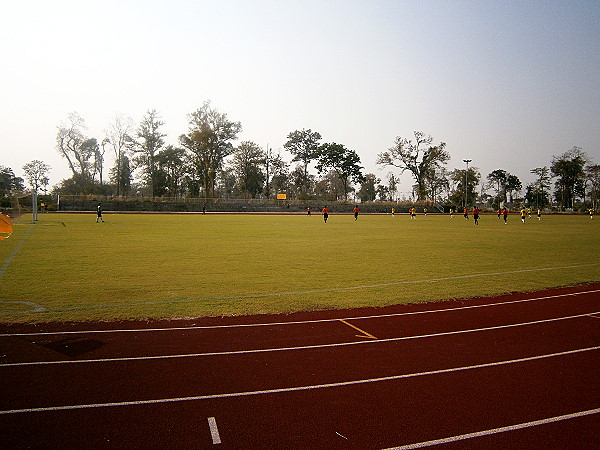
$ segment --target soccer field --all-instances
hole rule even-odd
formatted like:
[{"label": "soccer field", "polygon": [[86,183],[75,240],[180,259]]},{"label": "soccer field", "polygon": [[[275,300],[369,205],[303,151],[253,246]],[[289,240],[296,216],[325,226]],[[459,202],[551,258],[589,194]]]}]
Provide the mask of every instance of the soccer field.
[{"label": "soccer field", "polygon": [[361,215],[357,221],[350,215],[332,214],[325,225],[320,215],[138,214],[105,214],[106,223],[95,223],[95,214],[41,214],[37,224],[17,223],[11,237],[0,242],[0,322],[87,320],[137,318],[159,318],[289,312],[307,310],[388,305],[524,291],[600,280],[600,221],[584,216],[546,215],[539,221],[534,217],[523,224],[518,216],[510,216],[507,226],[494,215],[483,215],[479,226],[458,216],[419,215],[414,221],[405,215]]}]

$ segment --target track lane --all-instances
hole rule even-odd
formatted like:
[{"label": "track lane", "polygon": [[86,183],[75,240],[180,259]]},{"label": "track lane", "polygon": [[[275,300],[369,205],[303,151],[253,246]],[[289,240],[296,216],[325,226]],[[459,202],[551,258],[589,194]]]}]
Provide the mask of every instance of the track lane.
[{"label": "track lane", "polygon": [[[312,390],[164,404],[18,414],[0,416],[0,428],[8,430],[5,442],[37,446],[55,442],[63,448],[81,447],[82,443],[93,446],[155,445],[164,448],[213,447],[206,419],[215,416],[226,448],[384,448],[522,423],[599,406],[598,373],[600,351],[453,372],[445,372],[377,383],[369,383]],[[443,368],[445,364],[461,364],[552,349],[582,348],[585,343],[598,345],[600,322],[594,317],[579,318],[526,326],[381,343],[274,353],[211,356],[193,364],[166,362],[116,362],[107,373],[100,362],[91,363],[88,370],[65,369],[56,367],[41,370],[28,368],[0,367],[0,376],[10,372],[10,377],[2,379],[2,401],[5,393],[15,394],[8,403],[46,402],[56,404],[56,398],[44,391],[52,390],[77,404],[83,399],[124,399],[142,394],[196,392],[278,385],[366,375]],[[513,449],[520,443],[511,436],[531,436],[543,428],[559,430],[553,448],[564,448],[575,439],[579,449],[589,444],[584,431],[574,438],[572,433],[561,434],[560,430],[573,428],[573,423],[598,424],[598,415],[501,435],[498,439],[482,436],[467,442],[509,442]],[[478,321],[469,309],[444,317],[437,313],[402,316],[402,328],[395,321],[389,325],[392,332],[429,329],[463,326],[459,319]],[[526,317],[527,312],[509,309],[501,314],[482,314],[482,323]],[[581,312],[582,302],[564,302],[561,307]],[[369,318],[353,321],[372,332]],[[338,336],[341,325],[332,320],[329,324],[339,327],[327,339]],[[23,350],[37,346],[23,341]],[[597,296],[585,307],[599,304]],[[302,335],[289,338],[303,343]],[[373,327],[385,323],[376,320]],[[347,326],[346,333],[356,333]],[[28,430],[37,429],[34,437]],[[550,311],[543,307],[542,316]],[[321,323],[313,330],[319,332]]]},{"label": "track lane", "polygon": [[[320,347],[294,351],[216,355],[196,358],[122,361],[123,362],[30,366],[3,366],[0,370],[4,382],[16,388],[3,394],[0,403],[1,410],[51,406],[55,405],[55,398],[65,399],[68,404],[88,404],[118,401],[134,401],[253,391],[325,384],[425,372],[445,368],[469,366],[572,350],[600,345],[600,327],[593,318],[584,317],[512,328],[496,329],[385,342],[377,341],[360,345],[337,347]],[[565,335],[579,336],[575,342],[563,339]]]},{"label": "track lane", "polygon": [[[427,309],[399,312],[392,316],[384,314],[370,316],[348,317],[323,321],[302,321],[289,324],[245,324],[238,328],[229,326],[214,328],[193,328],[179,327],[137,332],[95,333],[108,330],[81,330],[74,334],[44,334],[36,333],[21,335],[3,334],[0,339],[0,364],[23,361],[54,361],[69,359],[95,359],[117,357],[156,356],[174,354],[189,354],[314,345],[323,345],[356,341],[356,333],[340,325],[340,320],[347,320],[349,324],[358,326],[381,339],[475,328],[489,327],[534,320],[541,320],[559,317],[567,312],[571,314],[594,313],[600,306],[600,291],[592,290],[591,292],[547,297],[531,296],[522,300],[505,302],[500,301],[480,305],[458,306],[453,302],[454,307],[436,308],[434,303]],[[28,351],[23,347],[29,342],[33,347]],[[70,333],[74,330],[61,330]]]}]

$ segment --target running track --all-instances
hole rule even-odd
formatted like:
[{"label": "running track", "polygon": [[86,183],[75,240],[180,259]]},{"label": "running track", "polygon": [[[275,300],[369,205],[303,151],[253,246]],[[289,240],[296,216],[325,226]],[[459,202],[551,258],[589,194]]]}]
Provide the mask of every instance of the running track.
[{"label": "running track", "polygon": [[600,283],[557,290],[497,297],[383,308],[273,316],[196,319],[192,321],[25,325],[2,325],[0,337],[0,437],[3,448],[358,448],[362,449],[413,448],[600,448]]}]

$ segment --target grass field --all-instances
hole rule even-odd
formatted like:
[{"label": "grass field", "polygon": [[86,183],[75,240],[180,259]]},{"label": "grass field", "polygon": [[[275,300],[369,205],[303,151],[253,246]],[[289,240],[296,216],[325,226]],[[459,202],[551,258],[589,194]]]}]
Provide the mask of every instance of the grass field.
[{"label": "grass field", "polygon": [[375,306],[524,291],[600,280],[600,221],[584,216],[547,215],[539,222],[535,217],[522,224],[519,217],[511,215],[507,226],[494,215],[483,216],[478,227],[459,216],[419,216],[413,221],[408,216],[362,215],[356,223],[351,215],[331,215],[326,225],[319,215],[204,215],[105,214],[106,223],[95,223],[95,214],[42,214],[37,224],[16,223],[14,235],[0,242],[0,322],[98,320],[279,313],[305,310]]}]

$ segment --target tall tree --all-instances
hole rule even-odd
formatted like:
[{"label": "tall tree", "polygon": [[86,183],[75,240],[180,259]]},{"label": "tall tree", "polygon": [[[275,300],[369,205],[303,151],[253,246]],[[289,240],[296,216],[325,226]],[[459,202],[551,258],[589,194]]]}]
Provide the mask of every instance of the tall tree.
[{"label": "tall tree", "polygon": [[220,113],[215,109],[211,108],[209,100],[196,111],[188,115],[189,123],[189,134],[179,136],[180,143],[194,155],[194,165],[202,182],[207,199],[214,197],[216,178],[225,158],[233,152],[234,148],[231,141],[235,140],[242,129],[241,123],[230,121],[225,113]]},{"label": "tall tree", "polygon": [[234,152],[230,163],[236,176],[239,190],[242,194],[249,194],[253,199],[257,195],[262,192],[266,176],[263,170],[265,163],[265,154],[261,148],[255,143],[250,141],[243,141],[237,147]]},{"label": "tall tree", "polygon": [[593,209],[598,209],[600,198],[600,164],[592,164],[586,167],[585,177],[590,183],[590,196]]},{"label": "tall tree", "polygon": [[578,147],[573,147],[572,149],[564,153],[558,157],[554,157],[550,168],[553,176],[558,178],[555,184],[555,199],[560,203],[563,208],[572,208],[574,205],[575,189],[577,184],[584,175],[584,168],[587,161],[587,155]]},{"label": "tall tree", "polygon": [[84,134],[85,126],[85,121],[78,113],[74,112],[68,115],[67,121],[58,127],[56,142],[56,147],[61,156],[67,160],[69,167],[74,175],[79,175],[87,170],[87,161],[79,155],[81,145],[86,139]]},{"label": "tall tree", "polygon": [[487,175],[487,179],[491,186],[496,190],[496,196],[499,209],[502,204],[506,202],[506,186],[508,174],[505,170],[501,169],[496,169]]},{"label": "tall tree", "polygon": [[39,160],[33,160],[23,166],[23,170],[26,178],[29,184],[33,191],[37,193],[41,187],[48,185],[48,174],[52,167]]},{"label": "tall tree", "polygon": [[164,123],[159,117],[158,112],[154,109],[148,111],[142,120],[136,134],[137,138],[133,146],[134,152],[136,153],[135,162],[137,166],[142,168],[146,184],[149,186],[152,196],[156,196],[159,184],[159,177],[158,166],[156,158],[157,154],[164,145],[164,138],[166,135],[161,133],[160,128]]},{"label": "tall tree", "polygon": [[508,174],[506,181],[506,190],[508,194],[510,203],[513,203],[513,193],[521,191],[522,187],[522,183],[520,180],[517,176],[512,174]]},{"label": "tall tree", "polygon": [[317,170],[321,173],[328,169],[332,170],[342,183],[344,194],[344,201],[347,201],[347,195],[350,191],[350,182],[360,183],[363,179],[362,171],[363,167],[360,164],[360,158],[354,150],[347,149],[343,144],[327,143],[320,146],[316,155],[318,160],[317,165]]},{"label": "tall tree", "polygon": [[[106,139],[103,141],[112,146],[114,154],[114,180],[124,181],[128,177],[122,177],[120,172],[124,166],[123,162],[123,158],[128,155],[129,150],[133,141],[134,127],[132,119],[121,114],[117,114],[113,120],[105,131]],[[121,195],[124,185],[118,182],[115,186],[117,196]]]},{"label": "tall tree", "polygon": [[[284,144],[284,148],[294,156],[291,162],[302,162],[304,173],[302,179],[303,182],[307,183],[309,179],[308,172],[308,165],[317,157],[319,150],[319,141],[321,140],[321,136],[318,132],[314,132],[310,129],[292,131],[287,137],[288,141]],[[304,184],[300,186],[302,194],[306,194],[309,186]]]},{"label": "tall tree", "polygon": [[183,149],[168,145],[164,149],[160,150],[156,156],[158,170],[161,174],[160,178],[162,185],[157,188],[161,191],[161,195],[166,195],[170,197],[179,197],[182,193],[182,187],[186,172],[186,168],[184,164],[186,151]]},{"label": "tall tree", "polygon": [[529,190],[531,198],[527,198],[531,204],[535,203],[537,209],[546,207],[549,203],[547,192],[549,192],[550,186],[550,181],[549,168],[545,166],[539,168],[535,168],[530,171],[531,173],[536,175],[537,179],[530,185],[531,187]]},{"label": "tall tree", "polygon": [[389,195],[389,199],[390,201],[394,201],[396,200],[398,188],[399,180],[394,174],[395,173],[390,172],[387,177],[388,183],[387,187],[387,191]]},{"label": "tall tree", "polygon": [[11,168],[0,166],[0,196],[7,196],[11,195],[15,191],[19,191],[24,190],[23,179],[15,176],[13,171]]},{"label": "tall tree", "polygon": [[477,198],[477,186],[482,178],[477,167],[469,167],[468,172],[464,169],[455,169],[450,173],[450,177],[455,186],[454,192],[451,194],[450,199],[455,205],[463,205],[465,200],[465,190],[466,192],[467,205],[475,205]]},{"label": "tall tree", "polygon": [[377,191],[377,186],[381,181],[375,174],[371,173],[367,173],[361,183],[360,188],[358,192],[358,196],[362,202],[373,201],[376,199]]},{"label": "tall tree", "polygon": [[132,170],[129,158],[127,154],[123,153],[120,158],[120,162],[115,162],[115,166],[109,172],[111,181],[117,188],[118,195],[127,195],[131,189],[132,177]]},{"label": "tall tree", "polygon": [[378,154],[376,164],[383,166],[393,166],[399,168],[402,173],[407,170],[411,173],[415,180],[417,189],[416,190],[418,200],[427,200],[428,195],[427,182],[427,176],[437,169],[440,168],[449,161],[450,155],[445,149],[446,144],[442,142],[436,146],[432,145],[433,139],[432,137],[422,132],[414,131],[415,141],[404,138],[398,136],[395,141],[395,145],[384,152]]},{"label": "tall tree", "polygon": [[265,156],[265,167],[266,171],[265,174],[266,178],[265,183],[265,194],[267,198],[270,198],[272,192],[279,193],[286,193],[288,187],[289,177],[289,164],[283,160],[280,153],[274,154],[271,149],[267,149]]}]

